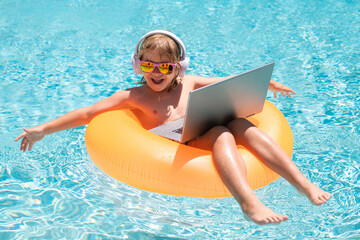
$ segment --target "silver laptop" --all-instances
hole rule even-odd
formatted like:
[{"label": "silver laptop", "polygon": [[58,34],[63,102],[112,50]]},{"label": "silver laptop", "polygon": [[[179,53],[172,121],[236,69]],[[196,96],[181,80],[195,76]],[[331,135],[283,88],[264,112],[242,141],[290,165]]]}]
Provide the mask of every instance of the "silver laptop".
[{"label": "silver laptop", "polygon": [[274,66],[274,62],[261,67],[248,71],[230,78],[192,91],[189,95],[187,110],[185,117],[165,124],[149,130],[158,135],[183,143],[191,140],[203,134],[216,125],[223,125],[236,118],[244,118],[253,115],[262,111]]}]

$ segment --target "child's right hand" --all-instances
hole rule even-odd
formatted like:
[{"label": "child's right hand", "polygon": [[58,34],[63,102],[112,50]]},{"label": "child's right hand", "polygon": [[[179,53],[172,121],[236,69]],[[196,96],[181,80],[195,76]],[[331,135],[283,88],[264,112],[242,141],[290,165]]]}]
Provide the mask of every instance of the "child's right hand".
[{"label": "child's right hand", "polygon": [[42,127],[37,126],[29,129],[25,129],[24,127],[24,132],[19,135],[15,140],[16,141],[20,140],[22,137],[22,141],[20,146],[20,150],[24,152],[26,152],[27,147],[30,152],[32,148],[34,144],[34,143],[44,138],[45,134],[46,135],[41,128]]}]

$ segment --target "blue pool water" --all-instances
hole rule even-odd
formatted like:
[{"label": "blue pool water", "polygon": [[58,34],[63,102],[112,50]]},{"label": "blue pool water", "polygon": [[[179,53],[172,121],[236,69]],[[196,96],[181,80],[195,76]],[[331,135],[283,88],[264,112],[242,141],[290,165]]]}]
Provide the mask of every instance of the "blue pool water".
[{"label": "blue pool water", "polygon": [[[360,54],[360,2],[355,0],[293,1],[214,1],[193,1],[51,0],[0,0],[0,239],[320,239],[324,238],[360,239]],[[211,199],[167,196],[138,190],[110,178],[93,164],[86,151],[84,143],[85,126],[50,135],[34,146],[33,151],[23,154],[14,140],[24,127],[30,127],[53,119],[74,109],[92,104],[118,90],[134,86],[139,79],[131,70],[130,57],[138,40],[145,32],[156,29],[170,29],[184,41],[191,59],[189,74],[208,76],[225,76],[241,72],[272,61],[276,63],[273,78],[294,89],[297,95],[291,99],[268,97],[286,116],[292,128],[295,142],[293,160],[309,179],[334,195],[326,205],[318,207],[312,205],[284,180],[280,179],[255,192],[262,201],[277,212],[289,215],[290,220],[275,226],[258,226],[245,220],[240,209],[233,198]]]}]

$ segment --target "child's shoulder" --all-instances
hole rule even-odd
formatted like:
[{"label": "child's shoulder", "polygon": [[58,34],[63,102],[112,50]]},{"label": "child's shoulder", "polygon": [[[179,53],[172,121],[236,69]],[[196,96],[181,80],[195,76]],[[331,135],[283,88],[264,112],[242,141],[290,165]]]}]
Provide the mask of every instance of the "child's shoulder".
[{"label": "child's shoulder", "polygon": [[135,87],[116,91],[115,93],[108,98],[105,98],[110,100],[108,101],[123,103],[129,103],[134,102],[134,101],[142,96],[141,93],[141,86],[137,86]]},{"label": "child's shoulder", "polygon": [[127,94],[128,101],[135,103],[139,102],[143,102],[149,100],[151,97],[152,99],[152,91],[145,85],[139,85],[141,86],[136,86],[128,89],[119,91],[120,92],[125,92],[125,94]]}]

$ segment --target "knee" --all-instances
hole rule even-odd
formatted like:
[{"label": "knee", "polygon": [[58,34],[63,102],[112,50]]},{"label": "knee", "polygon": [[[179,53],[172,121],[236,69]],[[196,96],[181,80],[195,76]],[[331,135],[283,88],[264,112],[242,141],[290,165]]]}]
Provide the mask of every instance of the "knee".
[{"label": "knee", "polygon": [[223,126],[215,126],[209,130],[209,132],[214,140],[213,142],[217,141],[221,141],[232,140],[234,139],[234,137],[231,131],[227,127]]},{"label": "knee", "polygon": [[195,139],[190,141],[187,145],[199,148],[208,150],[212,150],[214,146],[215,143],[225,143],[229,141],[230,140],[234,140],[234,137],[228,128],[224,126],[215,126],[206,132],[206,133],[199,137]]},{"label": "knee", "polygon": [[232,132],[235,133],[243,133],[248,129],[251,127],[255,127],[254,126],[251,122],[244,118],[237,118],[228,123],[226,127]]}]

